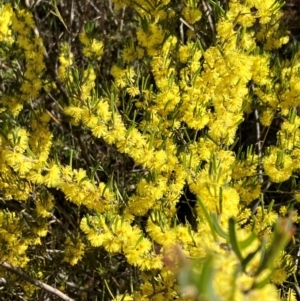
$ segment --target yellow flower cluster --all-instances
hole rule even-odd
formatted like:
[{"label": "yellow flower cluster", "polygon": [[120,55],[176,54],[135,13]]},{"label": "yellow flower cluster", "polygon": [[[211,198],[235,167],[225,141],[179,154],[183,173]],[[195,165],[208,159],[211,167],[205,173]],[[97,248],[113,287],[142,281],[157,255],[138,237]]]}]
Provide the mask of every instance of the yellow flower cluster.
[{"label": "yellow flower cluster", "polygon": [[11,23],[11,19],[13,12],[11,5],[7,4],[3,5],[2,5],[0,9],[0,42],[6,42],[10,44],[13,43],[12,33],[10,27]]},{"label": "yellow flower cluster", "polygon": [[132,218],[125,218],[117,215],[110,218],[109,225],[106,221],[110,217],[106,215],[99,215],[97,216],[87,216],[81,220],[81,224],[80,226],[82,230],[86,235],[92,246],[96,247],[103,246],[106,251],[113,254],[123,252],[128,262],[134,266],[138,266],[142,270],[162,269],[162,254],[156,253],[149,238],[144,237],[142,232],[137,226],[131,226]]},{"label": "yellow flower cluster", "polygon": [[120,9],[129,6],[133,7],[135,11],[137,11],[139,15],[146,17],[149,19],[152,17],[163,20],[164,19],[172,14],[171,12],[167,13],[165,8],[166,8],[171,1],[169,0],[162,0],[158,1],[154,0],[150,0],[146,1],[142,0],[113,0],[114,6],[115,4],[115,9]]},{"label": "yellow flower cluster", "polygon": [[278,183],[283,182],[289,179],[292,173],[293,169],[293,162],[292,158],[288,154],[284,154],[284,151],[276,148],[272,148],[271,150],[270,148],[270,154],[264,157],[263,160],[263,164],[265,172],[269,175],[270,178],[272,182]]},{"label": "yellow flower cluster", "polygon": [[200,1],[191,1],[185,0],[187,1],[184,1],[185,6],[182,11],[182,14],[185,19],[188,23],[193,24],[200,20],[202,16],[202,13],[198,7]]},{"label": "yellow flower cluster", "polygon": [[165,36],[165,33],[163,29],[156,23],[150,23],[146,29],[140,28],[137,32],[137,38],[140,46],[141,46],[146,49],[147,53],[151,56],[154,56],[159,53],[161,47],[163,43],[163,40]]},{"label": "yellow flower cluster", "polygon": [[70,166],[66,166],[59,169],[60,173],[57,174],[59,181],[55,187],[61,189],[65,194],[67,199],[74,203],[78,205],[84,205],[88,208],[97,210],[98,212],[102,212],[110,207],[114,207],[114,195],[107,186],[103,183],[99,183],[97,187],[92,181],[87,178],[86,171],[82,169],[77,170],[73,169],[73,171]]},{"label": "yellow flower cluster", "polygon": [[291,255],[286,253],[287,252],[282,252],[276,263],[276,269],[273,274],[272,277],[272,282],[278,285],[283,284],[287,279],[287,278],[296,273],[297,268],[293,259]]},{"label": "yellow flower cluster", "polygon": [[[230,187],[230,183],[232,170],[232,165],[234,164],[235,160],[233,152],[220,150],[222,151],[216,151],[210,161],[203,169],[193,176],[189,176],[188,183],[192,192],[200,197],[208,211],[216,212],[221,215],[224,222],[227,221],[230,216],[236,216],[238,212],[238,207],[240,199],[238,192],[234,188]],[[201,215],[201,208],[197,207],[199,215]]]},{"label": "yellow flower cluster", "polygon": [[142,47],[138,46],[134,47],[136,46],[132,44],[125,46],[123,50],[123,59],[125,63],[131,63],[138,59],[142,59],[144,56],[144,50]]},{"label": "yellow flower cluster", "polygon": [[19,217],[13,213],[7,212],[0,210],[0,242],[1,246],[0,250],[2,260],[10,262],[12,264],[16,264],[23,267],[28,263],[29,259],[26,255],[26,251],[30,242],[22,237],[22,232],[20,231],[20,227],[23,224]]},{"label": "yellow flower cluster", "polygon": [[46,193],[39,193],[37,196],[36,207],[37,215],[45,218],[51,216],[51,212],[54,206],[54,196],[50,194]]},{"label": "yellow flower cluster", "polygon": [[281,128],[278,132],[278,136],[277,146],[269,147],[266,155],[263,159],[263,166],[266,173],[270,178],[274,182],[279,183],[288,180],[291,176],[293,172],[299,170],[299,145],[300,147],[299,138],[299,130],[300,118],[296,116],[296,112],[293,107],[288,113],[287,119],[283,123]]},{"label": "yellow flower cluster", "polygon": [[102,42],[95,39],[89,39],[85,33],[81,33],[79,36],[79,38],[81,42],[84,46],[83,50],[83,54],[88,58],[95,58],[96,60],[100,60],[103,53],[104,47],[104,46]]},{"label": "yellow flower cluster", "polygon": [[64,261],[68,262],[71,265],[75,265],[82,257],[84,253],[85,246],[83,242],[82,242],[80,238],[68,237],[67,238],[65,242]]},{"label": "yellow flower cluster", "polygon": [[12,43],[15,42],[19,50],[18,55],[18,59],[22,58],[25,59],[25,64],[20,65],[16,64],[16,60],[14,58],[11,62],[13,68],[22,68],[22,82],[20,82],[19,92],[5,94],[1,95],[1,103],[9,109],[10,114],[17,116],[23,108],[23,103],[35,99],[38,95],[42,88],[42,77],[45,71],[44,52],[45,51],[41,37],[32,37],[33,31],[35,24],[31,13],[24,10],[13,10],[9,3],[0,7],[0,42],[6,42],[9,46],[6,51],[7,51],[6,56],[11,51],[12,53]]},{"label": "yellow flower cluster", "polygon": [[253,200],[258,199],[261,193],[261,184],[259,178],[257,174],[258,156],[252,153],[252,151],[248,151],[246,158],[241,158],[237,159],[233,168],[232,179],[235,180],[234,187],[237,191],[239,193],[241,202],[245,202],[246,204],[250,204]]},{"label": "yellow flower cluster", "polygon": [[67,81],[70,83],[74,82],[73,81],[73,77],[70,71],[70,67],[72,64],[74,60],[74,56],[73,55],[70,51],[69,46],[67,43],[65,43],[61,45],[60,49],[59,62],[60,64],[58,70],[58,76],[61,81]]},{"label": "yellow flower cluster", "polygon": [[16,12],[16,14],[12,15],[12,27],[13,31],[17,34],[17,42],[20,48],[24,53],[25,58],[26,62],[26,69],[24,73],[24,80],[20,88],[21,92],[23,93],[21,97],[22,101],[29,101],[29,100],[37,97],[42,87],[42,80],[41,78],[45,70],[44,55],[45,50],[42,39],[39,37],[30,38],[30,34],[35,27],[35,24],[31,13],[24,10],[20,10]]}]

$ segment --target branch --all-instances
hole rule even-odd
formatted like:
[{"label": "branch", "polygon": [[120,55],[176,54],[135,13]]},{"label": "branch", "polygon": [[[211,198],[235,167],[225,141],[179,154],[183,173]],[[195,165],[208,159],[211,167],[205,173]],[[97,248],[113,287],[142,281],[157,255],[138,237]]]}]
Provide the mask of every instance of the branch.
[{"label": "branch", "polygon": [[61,299],[67,301],[76,301],[65,294],[59,290],[39,280],[33,278],[24,272],[19,268],[13,266],[6,262],[2,261],[1,263],[0,261],[0,266],[1,266],[10,271],[16,274],[22,278],[23,279],[38,287],[39,287],[55,295]]},{"label": "branch", "polygon": [[206,12],[204,12],[208,19],[209,24],[211,29],[214,36],[216,35],[216,32],[213,20],[211,14],[212,14],[212,10],[209,4],[207,3],[203,0],[202,0],[202,4],[205,11]]}]

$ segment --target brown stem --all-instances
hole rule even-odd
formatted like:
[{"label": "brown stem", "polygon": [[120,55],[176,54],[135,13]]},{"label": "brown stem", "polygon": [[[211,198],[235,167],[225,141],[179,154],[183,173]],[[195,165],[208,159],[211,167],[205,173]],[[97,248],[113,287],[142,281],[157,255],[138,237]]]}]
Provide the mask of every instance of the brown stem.
[{"label": "brown stem", "polygon": [[23,279],[38,287],[39,287],[55,295],[61,299],[67,301],[76,301],[59,290],[39,280],[33,278],[19,268],[15,267],[4,261],[2,261],[1,263],[0,261],[0,266],[4,267],[6,269],[16,274],[22,278]]}]

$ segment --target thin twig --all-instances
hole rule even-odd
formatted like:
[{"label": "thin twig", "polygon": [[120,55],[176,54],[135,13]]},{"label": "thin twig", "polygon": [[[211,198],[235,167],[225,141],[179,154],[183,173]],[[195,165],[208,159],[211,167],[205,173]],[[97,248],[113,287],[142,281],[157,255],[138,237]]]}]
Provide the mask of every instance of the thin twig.
[{"label": "thin twig", "polygon": [[[255,116],[256,128],[257,140],[257,144],[258,162],[258,169],[260,183],[263,184],[264,181],[263,178],[262,161],[261,163],[262,157],[262,153],[261,140],[261,132],[259,118],[258,110],[256,109],[254,112]],[[252,208],[252,212],[253,214],[255,213],[260,202],[260,199],[258,199],[255,203]]]},{"label": "thin twig", "polygon": [[43,289],[55,295],[61,299],[67,301],[76,301],[59,290],[39,280],[33,278],[19,268],[15,267],[8,263],[4,261],[2,262],[0,262],[0,266],[1,266],[19,276],[23,279],[34,285]]},{"label": "thin twig", "polygon": [[179,18],[180,22],[186,26],[195,33],[196,36],[201,42],[204,47],[207,48],[206,44],[199,34],[195,32],[195,28],[191,25],[185,20],[181,17]]},{"label": "thin twig", "polygon": [[[63,282],[65,285],[78,290],[81,291],[90,292],[94,291],[90,288],[88,288],[80,286],[72,282],[68,281],[65,280],[69,277],[61,273],[58,274],[58,275],[63,281]],[[97,290],[100,291],[102,290]]]},{"label": "thin twig", "polygon": [[258,153],[259,165],[259,174],[260,182],[263,183],[263,175],[261,163],[262,155],[261,138],[261,132],[259,118],[258,110],[256,109],[254,112],[255,116],[257,139],[257,147]]},{"label": "thin twig", "polygon": [[299,299],[300,295],[300,290],[299,286],[295,284],[294,287],[296,293]]},{"label": "thin twig", "polygon": [[202,4],[205,11],[205,15],[207,16],[209,24],[211,28],[212,32],[215,37],[216,33],[213,20],[212,19],[212,15],[211,17],[212,10],[209,4],[207,3],[203,0],[202,0]]},{"label": "thin twig", "polygon": [[126,8],[124,7],[122,11],[122,16],[120,24],[120,32],[124,31],[123,30],[124,23],[125,13]]}]

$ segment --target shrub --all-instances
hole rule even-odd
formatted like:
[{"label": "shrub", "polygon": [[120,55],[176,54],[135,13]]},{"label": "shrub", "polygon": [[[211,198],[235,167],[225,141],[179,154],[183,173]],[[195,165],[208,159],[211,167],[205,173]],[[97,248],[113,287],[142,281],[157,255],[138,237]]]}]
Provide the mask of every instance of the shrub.
[{"label": "shrub", "polygon": [[3,1],[0,7],[1,92],[0,113],[0,173],[1,177],[0,242],[2,299],[42,300],[60,298],[66,300],[221,300],[296,300],[297,284],[297,246],[295,227],[299,221],[297,209],[300,200],[298,174],[300,166],[300,119],[298,115],[300,66],[298,44],[289,42],[289,33],[281,20],[283,2],[274,0],[224,1],[116,0],[96,1]]}]

